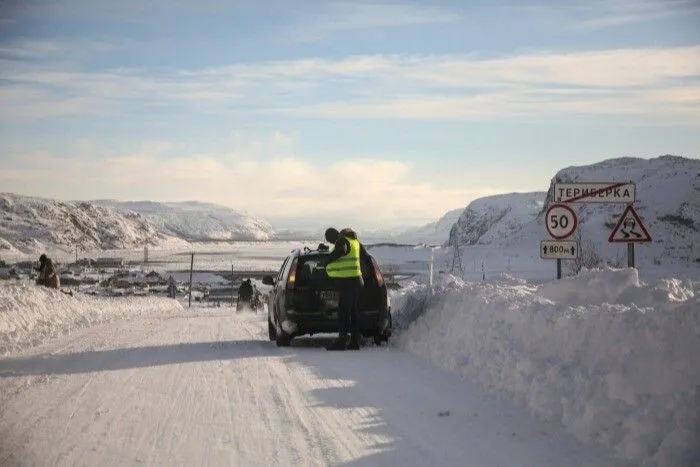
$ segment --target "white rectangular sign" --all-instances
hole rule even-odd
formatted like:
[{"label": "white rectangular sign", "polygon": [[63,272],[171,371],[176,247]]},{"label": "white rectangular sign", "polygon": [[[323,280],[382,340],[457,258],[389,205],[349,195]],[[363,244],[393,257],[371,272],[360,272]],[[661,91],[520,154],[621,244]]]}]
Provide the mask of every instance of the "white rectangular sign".
[{"label": "white rectangular sign", "polygon": [[540,247],[540,257],[543,259],[576,259],[579,255],[579,246],[577,241],[569,240],[542,240]]},{"label": "white rectangular sign", "polygon": [[554,183],[554,201],[557,203],[621,203],[630,204],[635,202],[636,196],[636,185],[632,182],[583,182],[579,183]]}]

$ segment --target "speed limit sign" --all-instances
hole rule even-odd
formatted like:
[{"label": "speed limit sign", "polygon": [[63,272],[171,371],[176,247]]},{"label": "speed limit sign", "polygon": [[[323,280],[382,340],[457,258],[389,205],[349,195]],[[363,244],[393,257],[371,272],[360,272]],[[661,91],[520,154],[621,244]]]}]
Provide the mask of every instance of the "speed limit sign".
[{"label": "speed limit sign", "polygon": [[565,204],[553,204],[548,208],[546,215],[546,227],[549,234],[556,239],[563,239],[567,238],[573,234],[577,227],[577,217],[572,208]]}]

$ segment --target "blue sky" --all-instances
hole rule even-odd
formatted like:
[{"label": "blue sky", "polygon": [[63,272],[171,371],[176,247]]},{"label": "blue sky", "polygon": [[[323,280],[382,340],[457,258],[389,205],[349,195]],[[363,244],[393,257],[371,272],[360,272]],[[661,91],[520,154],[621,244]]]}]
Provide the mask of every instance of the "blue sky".
[{"label": "blue sky", "polygon": [[428,223],[480,196],[508,192],[545,190],[557,169],[623,156],[652,157],[669,153],[695,158],[700,154],[700,3],[695,0],[519,1],[477,1],[385,2],[164,0],[136,1],[78,0],[49,1],[5,0],[0,5],[0,191],[53,198],[215,202],[262,217],[281,227],[301,222],[351,224],[361,230]]}]

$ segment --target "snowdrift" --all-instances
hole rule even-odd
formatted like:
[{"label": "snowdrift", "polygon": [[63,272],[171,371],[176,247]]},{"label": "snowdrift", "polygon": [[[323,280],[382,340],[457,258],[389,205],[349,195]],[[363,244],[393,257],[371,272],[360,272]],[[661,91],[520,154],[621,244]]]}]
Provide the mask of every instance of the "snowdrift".
[{"label": "snowdrift", "polygon": [[141,297],[117,298],[95,297],[79,294],[71,296],[54,289],[34,286],[8,285],[0,287],[0,356],[5,356],[44,342],[53,337],[95,324],[135,316],[163,315],[182,309],[182,305],[175,300],[156,297]]},{"label": "snowdrift", "polygon": [[471,283],[449,276],[437,286],[413,285],[392,298],[395,322],[398,328],[396,344],[416,354],[425,355],[433,362],[484,385],[488,389],[507,396],[543,418],[559,422],[580,439],[610,448],[620,458],[644,466],[681,466],[700,465],[700,297],[696,285],[674,279],[661,280],[652,285],[641,282],[635,269],[583,271],[579,276],[539,285],[506,276],[486,283]]}]

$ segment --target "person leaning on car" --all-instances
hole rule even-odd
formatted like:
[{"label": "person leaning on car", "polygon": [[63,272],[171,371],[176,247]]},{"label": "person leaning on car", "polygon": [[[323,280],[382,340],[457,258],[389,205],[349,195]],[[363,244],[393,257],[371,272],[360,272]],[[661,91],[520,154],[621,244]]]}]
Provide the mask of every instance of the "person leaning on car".
[{"label": "person leaning on car", "polygon": [[[326,347],[330,350],[359,350],[361,338],[359,326],[359,299],[360,291],[364,284],[361,269],[361,258],[368,254],[357,238],[357,234],[351,228],[345,228],[339,232],[335,228],[331,227],[325,231],[325,239],[334,246],[326,261],[326,274],[333,279],[339,290],[338,317],[339,338]],[[348,332],[350,332],[350,339],[348,342]]]}]

